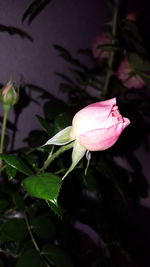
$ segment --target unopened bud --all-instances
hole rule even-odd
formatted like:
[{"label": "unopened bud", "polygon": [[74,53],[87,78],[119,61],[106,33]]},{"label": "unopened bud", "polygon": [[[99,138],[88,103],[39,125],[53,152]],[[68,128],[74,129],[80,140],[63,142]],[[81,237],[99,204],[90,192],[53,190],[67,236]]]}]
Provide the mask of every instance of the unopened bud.
[{"label": "unopened bud", "polygon": [[1,93],[1,102],[4,104],[11,106],[16,104],[19,98],[19,95],[15,88],[14,89],[13,83],[9,82],[2,88]]},{"label": "unopened bud", "polygon": [[137,12],[129,12],[126,17],[127,20],[134,22],[136,22],[137,18],[137,14],[138,16]]}]

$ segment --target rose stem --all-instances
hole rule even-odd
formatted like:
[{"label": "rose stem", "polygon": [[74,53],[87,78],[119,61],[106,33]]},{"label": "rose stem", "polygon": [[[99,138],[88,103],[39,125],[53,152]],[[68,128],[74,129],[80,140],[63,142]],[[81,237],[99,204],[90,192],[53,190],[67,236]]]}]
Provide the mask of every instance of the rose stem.
[{"label": "rose stem", "polygon": [[[31,227],[29,222],[28,217],[25,211],[24,212],[24,217],[27,227],[29,234],[31,238],[33,244],[36,250],[40,255],[42,258],[43,258],[41,254],[41,252],[35,239],[32,232]],[[45,261],[46,266],[49,267],[51,266],[49,265],[48,265]]]},{"label": "rose stem", "polygon": [[42,172],[50,165],[52,161],[62,153],[66,151],[67,150],[71,149],[73,146],[74,142],[72,142],[68,144],[64,146],[63,146],[59,149],[53,154],[50,152],[45,162],[44,163],[43,167],[38,171],[38,173]]},{"label": "rose stem", "polygon": [[[114,56],[114,50],[113,50],[109,52],[108,63],[108,69],[106,75],[104,84],[103,89],[103,98],[105,99],[107,92],[110,81],[110,80],[112,73],[112,68]],[[117,28],[117,21],[119,5],[119,0],[116,0],[116,6],[114,12],[112,24],[112,38],[113,36],[111,44],[114,45],[116,41],[115,40]]]},{"label": "rose stem", "polygon": [[8,115],[10,108],[10,106],[6,105],[4,105],[3,109],[4,107],[4,113],[2,127],[1,137],[0,148],[0,153],[3,153],[4,140],[6,128],[6,126]]}]

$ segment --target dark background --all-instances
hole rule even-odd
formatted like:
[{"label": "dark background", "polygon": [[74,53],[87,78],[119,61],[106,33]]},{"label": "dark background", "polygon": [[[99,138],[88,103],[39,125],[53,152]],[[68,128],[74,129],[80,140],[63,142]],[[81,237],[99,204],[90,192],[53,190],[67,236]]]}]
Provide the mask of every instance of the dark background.
[{"label": "dark background", "polygon": [[[20,84],[31,83],[47,90],[60,98],[64,98],[64,95],[59,91],[58,87],[61,79],[53,73],[58,72],[66,73],[68,70],[68,65],[62,59],[58,57],[58,52],[54,49],[53,45],[56,44],[62,45],[75,55],[78,49],[89,47],[96,35],[102,32],[106,18],[107,7],[106,6],[106,1],[101,1],[95,0],[94,2],[89,0],[75,1],[63,0],[53,0],[33,21],[29,26],[26,21],[22,25],[21,20],[24,13],[32,1],[28,0],[17,0],[13,1],[9,0],[5,1],[0,1],[0,23],[9,26],[17,27],[27,32],[33,38],[33,42],[27,39],[23,39],[16,35],[8,35],[8,33],[0,33],[0,82],[5,83],[10,79],[14,80],[16,84]],[[40,114],[42,109],[40,106],[32,102],[23,112],[20,117],[16,142],[16,147],[20,146],[22,139],[26,137],[31,128],[38,128],[39,125],[35,118],[35,114]],[[37,94],[32,94],[32,98],[37,99]]]},{"label": "dark background", "polygon": [[[69,50],[73,55],[76,55],[76,51],[83,48],[90,47],[94,38],[102,32],[107,18],[108,10],[105,0],[83,0],[79,1],[61,0],[53,0],[29,26],[26,22],[22,25],[21,21],[23,14],[27,7],[31,4],[30,0],[4,0],[0,2],[0,24],[17,27],[29,33],[33,39],[33,43],[27,39],[23,39],[16,35],[11,36],[7,33],[0,33],[0,82],[5,83],[11,78],[17,85],[21,84],[30,83],[42,87],[60,98],[65,99],[65,96],[58,90],[61,79],[53,73],[56,72],[68,73],[68,65],[58,56],[58,52],[54,49],[53,45],[58,44],[63,46]],[[134,251],[144,267],[150,266],[149,260],[150,242],[150,214],[149,210],[150,204],[150,195],[146,198],[141,199],[141,206],[136,210],[134,214],[129,214],[132,224],[130,236],[133,247],[136,241],[137,247]],[[19,147],[24,144],[22,141],[32,129],[36,129],[40,128],[39,124],[35,117],[35,114],[42,114],[42,105],[33,102],[23,111],[19,119],[18,129],[16,137],[15,148]],[[125,5],[124,12],[138,10],[141,30],[144,38],[149,38],[149,1],[142,1],[127,1],[129,5]],[[136,152],[143,168],[143,173],[150,182],[150,156],[142,145]],[[115,159],[128,168],[128,164],[120,158]],[[32,98],[40,102],[41,101],[37,98],[39,94],[32,92]],[[13,111],[9,118],[13,122],[14,118]]]}]

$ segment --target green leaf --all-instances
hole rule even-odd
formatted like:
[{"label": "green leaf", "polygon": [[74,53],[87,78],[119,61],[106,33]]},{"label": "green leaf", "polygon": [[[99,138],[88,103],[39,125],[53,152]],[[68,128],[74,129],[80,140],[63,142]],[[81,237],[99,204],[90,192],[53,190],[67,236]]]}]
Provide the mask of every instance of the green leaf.
[{"label": "green leaf", "polygon": [[42,255],[43,255],[50,260],[55,267],[73,267],[72,261],[69,255],[62,249],[56,246],[48,244],[47,244],[43,247],[42,251]]},{"label": "green leaf", "polygon": [[63,215],[63,211],[62,210],[59,206],[57,206],[53,203],[52,202],[47,200],[48,201],[46,201],[51,210],[53,211],[55,215],[56,215],[61,219]]},{"label": "green leaf", "polygon": [[6,169],[5,169],[9,180],[11,180],[16,176],[17,170],[9,165],[7,165]]},{"label": "green leaf", "polygon": [[16,207],[20,210],[24,210],[25,206],[23,197],[17,192],[15,192],[15,194],[14,192],[12,196],[13,200],[13,201]]},{"label": "green leaf", "polygon": [[16,156],[2,154],[1,153],[0,158],[3,160],[9,165],[14,168],[27,175],[32,175],[33,173],[33,172],[28,166],[25,162]]},{"label": "green leaf", "polygon": [[67,144],[72,141],[74,140],[74,139],[71,134],[72,128],[72,126],[69,126],[64,129],[60,131],[46,142],[43,146],[48,145],[63,145]]},{"label": "green leaf", "polygon": [[17,267],[44,267],[46,266],[42,258],[38,252],[33,249],[29,249],[24,251],[23,252],[19,258],[17,263],[16,266]]},{"label": "green leaf", "polygon": [[34,175],[24,179],[22,183],[27,192],[31,195],[35,197],[50,201],[56,205],[57,205],[57,198],[62,184],[62,180],[57,176],[51,173],[42,173],[40,174]]},{"label": "green leaf", "polygon": [[46,122],[43,118],[38,115],[36,115],[36,117],[40,123],[40,124],[42,127],[47,133],[47,134],[51,136],[52,132],[52,128],[50,128],[49,123]]},{"label": "green leaf", "polygon": [[12,218],[14,219],[10,219],[3,223],[0,230],[0,237],[1,241],[5,242],[10,241],[14,241],[18,242],[23,241],[26,237],[28,233],[28,231],[24,220],[19,218]]},{"label": "green leaf", "polygon": [[51,238],[55,235],[56,231],[56,228],[54,224],[48,217],[44,216],[36,216],[38,217],[34,217],[31,221],[31,224],[33,232],[37,234],[39,238],[42,238],[47,239]]}]

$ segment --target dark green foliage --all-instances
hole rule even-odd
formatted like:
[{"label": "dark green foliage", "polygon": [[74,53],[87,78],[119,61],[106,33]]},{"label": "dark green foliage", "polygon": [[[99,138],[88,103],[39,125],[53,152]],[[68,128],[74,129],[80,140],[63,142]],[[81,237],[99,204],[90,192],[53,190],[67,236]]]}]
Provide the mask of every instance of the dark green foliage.
[{"label": "dark green foliage", "polygon": [[[60,45],[53,45],[60,57],[65,60],[69,67],[70,74],[55,72],[62,80],[59,87],[68,97],[67,103],[53,96],[47,91],[37,85],[28,83],[20,91],[20,100],[14,108],[16,118],[15,125],[8,121],[7,128],[11,130],[14,134],[10,153],[1,154],[2,167],[0,181],[0,267],[8,266],[15,267],[40,267],[49,266],[62,267],[99,266],[103,267],[130,266],[135,244],[131,243],[130,228],[130,219],[127,215],[134,212],[133,207],[137,206],[141,197],[146,197],[148,193],[148,184],[142,172],[142,166],[135,156],[135,152],[147,138],[150,131],[149,119],[150,111],[150,95],[148,90],[150,86],[149,77],[150,63],[148,53],[145,48],[141,35],[136,23],[125,19],[120,11],[117,21],[117,29],[114,36],[110,25],[107,25],[107,32],[114,42],[109,44],[99,45],[98,50],[114,53],[114,57],[111,66],[107,64],[107,60],[101,61],[93,59],[91,49],[85,49],[79,50],[76,58],[65,48]],[[71,163],[71,151],[66,151],[62,154],[58,153],[60,146],[43,146],[48,139],[66,127],[71,125],[74,114],[83,107],[93,102],[103,100],[100,96],[107,99],[118,96],[117,101],[121,114],[131,120],[131,125],[112,148],[105,151],[93,152],[89,167],[85,176],[86,158],[83,158],[72,172],[63,180],[61,179],[67,171]],[[32,130],[25,139],[25,147],[14,151],[13,146],[17,129],[18,119],[23,109],[29,105],[32,101],[43,104],[43,116],[35,115],[39,123],[40,130]],[[146,83],[145,88],[135,90],[126,88],[115,74],[120,63],[123,58],[127,58],[130,64]],[[29,25],[33,20],[51,1],[36,1],[31,3],[24,13],[22,22],[27,21]],[[23,38],[32,39],[28,34],[17,28],[0,25],[0,31],[6,31],[11,34],[18,34]],[[35,101],[26,90],[39,92],[39,96]],[[102,91],[110,70],[110,75],[105,95]],[[127,164],[127,168],[118,163],[120,159]],[[83,226],[82,230],[76,228],[76,222]],[[46,165],[47,159],[52,159],[53,155],[58,155]],[[112,11],[116,1],[110,1]],[[149,145],[145,144],[148,151]],[[88,60],[88,66],[84,63]],[[90,231],[86,232],[87,226]]]},{"label": "dark green foliage", "polygon": [[23,219],[15,218],[11,218],[13,219],[9,219],[1,225],[0,232],[0,237],[1,243],[7,242],[10,241],[14,241],[18,242],[23,241],[26,237],[28,233],[28,231],[24,220]]}]

